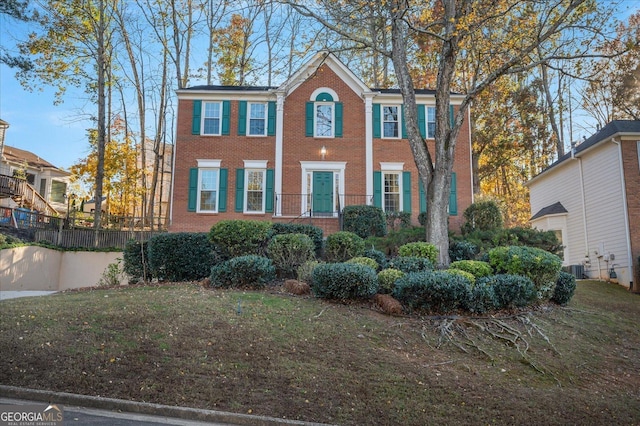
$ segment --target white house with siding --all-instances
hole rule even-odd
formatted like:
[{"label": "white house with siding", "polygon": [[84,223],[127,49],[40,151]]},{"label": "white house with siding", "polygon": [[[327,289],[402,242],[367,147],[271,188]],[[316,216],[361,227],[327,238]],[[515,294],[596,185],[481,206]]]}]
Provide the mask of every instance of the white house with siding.
[{"label": "white house with siding", "polygon": [[[564,265],[586,278],[613,280],[638,292],[638,275],[640,251],[640,121],[618,120],[610,123],[566,154],[541,173],[528,182],[532,215],[530,222],[534,228],[555,231],[564,246]],[[633,288],[634,277],[636,284]]]}]

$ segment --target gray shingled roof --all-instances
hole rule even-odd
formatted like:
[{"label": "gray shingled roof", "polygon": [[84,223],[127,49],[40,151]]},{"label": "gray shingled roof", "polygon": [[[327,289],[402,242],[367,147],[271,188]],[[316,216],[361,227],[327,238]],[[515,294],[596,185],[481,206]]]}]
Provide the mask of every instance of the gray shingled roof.
[{"label": "gray shingled roof", "polygon": [[534,215],[529,219],[530,221],[542,217],[549,215],[568,213],[566,209],[559,201],[553,204],[545,207],[540,210]]}]

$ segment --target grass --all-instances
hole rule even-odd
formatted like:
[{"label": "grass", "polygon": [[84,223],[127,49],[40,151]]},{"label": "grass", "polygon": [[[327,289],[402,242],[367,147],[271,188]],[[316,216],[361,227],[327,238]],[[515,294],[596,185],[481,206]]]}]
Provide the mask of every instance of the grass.
[{"label": "grass", "polygon": [[345,305],[285,294],[278,288],[255,292],[204,289],[194,284],[114,288],[64,293],[46,297],[6,300],[0,304],[0,384],[33,388],[346,425],[379,424],[423,425],[428,424],[640,424],[640,333],[637,323],[640,313],[640,299],[619,286],[602,282],[580,281],[575,296],[567,307],[546,306],[529,313],[489,318],[465,318],[389,317],[365,303]]}]

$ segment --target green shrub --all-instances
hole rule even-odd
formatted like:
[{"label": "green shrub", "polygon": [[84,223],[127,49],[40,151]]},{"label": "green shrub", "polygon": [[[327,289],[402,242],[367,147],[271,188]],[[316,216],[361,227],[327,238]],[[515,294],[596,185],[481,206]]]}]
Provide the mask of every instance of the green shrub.
[{"label": "green shrub", "polygon": [[463,270],[454,268],[450,268],[443,271],[452,275],[456,275],[464,278],[468,280],[470,285],[474,284],[476,279],[473,274]]},{"label": "green shrub", "polygon": [[433,270],[433,264],[429,259],[421,257],[409,256],[399,256],[394,258],[389,262],[388,267],[400,270],[405,273],[417,272],[421,272]]},{"label": "green shrub", "polygon": [[491,265],[486,262],[470,260],[462,260],[458,261],[455,261],[450,264],[450,268],[452,268],[465,271],[471,274],[476,278],[487,276],[492,274],[493,272]]},{"label": "green shrub", "polygon": [[328,262],[344,262],[349,259],[360,256],[364,253],[365,248],[365,244],[363,239],[354,233],[346,231],[340,231],[328,236],[326,240],[324,256]]},{"label": "green shrub", "polygon": [[373,248],[364,251],[363,256],[366,257],[370,258],[376,261],[379,269],[383,269],[387,267],[388,261],[384,253],[380,251]]},{"label": "green shrub", "polygon": [[316,257],[318,258],[322,255],[323,243],[323,232],[321,228],[312,225],[291,223],[273,223],[270,233],[273,236],[281,234],[290,234],[295,233],[304,234],[310,237],[314,244]]},{"label": "green shrub", "polygon": [[384,211],[379,207],[368,205],[356,205],[354,206],[346,206],[343,210],[343,227],[344,231],[352,232],[363,238],[371,236],[383,237],[386,233],[386,221]]},{"label": "green shrub", "polygon": [[538,248],[549,252],[558,256],[562,256],[563,252],[563,246],[558,242],[556,234],[552,231],[541,231],[536,229],[525,227],[514,227],[516,228],[488,230],[487,231],[479,230],[474,231],[465,235],[463,239],[477,246],[478,250],[478,254],[488,253],[492,248],[504,246],[525,246]]},{"label": "green shrub", "polygon": [[499,274],[486,277],[478,278],[476,282],[476,286],[491,286],[495,294],[496,308],[504,308],[523,307],[531,304],[537,299],[537,295],[534,283],[527,277],[521,275]]},{"label": "green shrub", "polygon": [[410,228],[411,226],[411,214],[408,212],[385,212],[386,220],[386,225],[388,229],[396,231],[401,229]]},{"label": "green shrub", "polygon": [[265,287],[267,283],[274,280],[276,275],[276,269],[271,260],[265,257],[254,255],[247,255],[234,258],[219,264],[211,268],[210,279],[212,287],[227,288],[243,288],[260,289]]},{"label": "green shrub", "polygon": [[394,257],[398,255],[398,248],[406,243],[424,241],[426,236],[425,229],[421,227],[409,227],[396,230],[390,230],[386,237],[371,237],[367,238],[366,243],[367,247],[372,246],[376,249],[384,253],[389,258]]},{"label": "green shrub", "polygon": [[449,254],[451,261],[470,260],[474,260],[478,253],[478,249],[476,245],[468,241],[454,241],[456,240],[450,242],[449,250]]},{"label": "green shrub", "polygon": [[561,305],[566,305],[570,301],[574,294],[576,287],[576,280],[574,275],[563,271],[560,271],[553,295],[550,300],[555,303]]},{"label": "green shrub", "polygon": [[311,260],[304,263],[298,267],[297,272],[297,280],[310,284],[312,282],[312,278],[313,270],[321,263],[315,260]]},{"label": "green shrub", "polygon": [[396,281],[393,293],[394,297],[410,310],[445,313],[464,308],[468,305],[470,290],[469,282],[463,277],[440,271],[416,272],[407,274]]},{"label": "green shrub", "polygon": [[413,242],[402,245],[403,246],[399,247],[398,252],[399,256],[412,256],[424,258],[428,258],[434,265],[437,261],[438,255],[438,250],[436,246],[432,244],[425,242]]},{"label": "green shrub", "polygon": [[539,298],[547,301],[553,294],[557,279],[562,266],[562,261],[556,256],[550,253],[540,249],[530,247],[518,246],[511,246],[507,247],[500,247],[492,249],[489,253],[489,262],[497,274],[516,274],[525,276],[531,279],[535,285],[536,290]]},{"label": "green shrub", "polygon": [[350,299],[367,298],[375,294],[378,289],[378,285],[377,276],[374,270],[367,266],[357,264],[341,263],[333,263],[329,264],[321,264],[315,267],[313,271],[311,287],[314,294],[318,297],[330,299],[338,299],[343,300]]},{"label": "green shrub", "polygon": [[123,253],[123,270],[129,277],[129,282],[135,283],[146,277],[148,279],[152,279],[148,266],[148,243],[142,243],[135,240],[129,240],[126,244]]},{"label": "green shrub", "polygon": [[315,247],[313,242],[310,237],[304,234],[293,233],[295,234],[285,234],[275,235],[268,244],[267,251],[267,257],[271,259],[276,268],[279,277],[292,278],[296,275],[298,267],[307,261],[314,259]]},{"label": "green shrub", "polygon": [[358,264],[370,267],[375,271],[377,271],[379,266],[377,262],[373,259],[367,257],[361,256],[350,259],[345,262],[347,263],[351,263]]},{"label": "green shrub", "polygon": [[272,225],[270,222],[254,220],[224,220],[213,225],[209,233],[209,237],[214,244],[221,248],[228,258],[249,255],[262,255],[266,246]]},{"label": "green shrub", "polygon": [[164,233],[155,235],[148,240],[148,262],[151,275],[159,280],[180,281],[199,280],[208,276],[211,267],[219,261],[214,247],[209,240],[206,233]]},{"label": "green shrub", "polygon": [[377,276],[378,277],[379,289],[378,288],[379,293],[388,294],[392,293],[395,286],[395,283],[397,280],[405,275],[405,273],[399,270],[391,268],[387,268],[379,272]]},{"label": "green shrub", "polygon": [[472,286],[466,308],[470,312],[480,314],[494,309],[498,307],[498,304],[493,286],[484,283],[480,285],[476,282],[476,284]]},{"label": "green shrub", "polygon": [[473,203],[464,211],[465,222],[461,228],[462,235],[478,230],[485,231],[503,228],[503,221],[501,212],[499,207],[495,201],[490,200]]}]

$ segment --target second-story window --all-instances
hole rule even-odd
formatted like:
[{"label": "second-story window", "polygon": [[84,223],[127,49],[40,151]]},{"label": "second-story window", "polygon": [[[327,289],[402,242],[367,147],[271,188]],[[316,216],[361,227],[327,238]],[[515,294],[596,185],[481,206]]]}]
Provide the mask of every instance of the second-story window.
[{"label": "second-story window", "polygon": [[426,122],[427,126],[427,138],[431,139],[435,138],[435,130],[436,126],[435,107],[428,107],[426,108],[427,118]]},{"label": "second-story window", "polygon": [[266,135],[267,127],[267,105],[264,103],[249,103],[249,135],[260,136]]},{"label": "second-story window", "polygon": [[333,108],[333,104],[323,103],[316,103],[315,108],[315,129],[314,136],[319,137],[334,137],[334,130],[333,125],[334,121]]},{"label": "second-story window", "polygon": [[400,121],[399,106],[383,106],[383,138],[399,138]]},{"label": "second-story window", "polygon": [[202,135],[221,135],[221,128],[222,118],[221,120],[222,104],[219,102],[205,102],[203,105],[203,130]]},{"label": "second-story window", "polygon": [[309,137],[326,138],[339,138],[343,136],[343,104],[337,100],[337,95],[333,90],[326,88],[321,88],[316,90],[306,105],[306,115],[305,136]]}]

